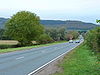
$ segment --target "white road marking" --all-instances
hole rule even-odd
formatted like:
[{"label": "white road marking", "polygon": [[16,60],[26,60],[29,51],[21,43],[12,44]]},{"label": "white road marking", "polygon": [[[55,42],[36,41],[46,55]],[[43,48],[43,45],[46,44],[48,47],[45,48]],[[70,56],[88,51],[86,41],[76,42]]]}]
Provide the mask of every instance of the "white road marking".
[{"label": "white road marking", "polygon": [[23,57],[19,57],[17,58],[15,59],[17,60],[25,58]]}]

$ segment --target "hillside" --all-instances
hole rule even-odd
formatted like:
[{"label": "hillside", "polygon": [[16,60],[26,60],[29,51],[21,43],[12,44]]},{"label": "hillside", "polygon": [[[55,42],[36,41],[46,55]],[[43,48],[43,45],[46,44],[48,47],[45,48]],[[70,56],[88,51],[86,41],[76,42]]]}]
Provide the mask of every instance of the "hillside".
[{"label": "hillside", "polygon": [[[47,27],[52,27],[63,26],[67,28],[69,30],[89,30],[94,28],[98,26],[97,25],[92,23],[87,23],[80,21],[73,21],[69,20],[65,21],[57,20],[42,20],[39,22]],[[5,23],[8,19],[6,18],[0,18],[0,28],[3,28]]]},{"label": "hillside", "polygon": [[69,30],[89,30],[94,28],[98,26],[98,25],[91,23],[87,23],[80,21],[73,21],[69,20],[65,21],[55,20],[41,20],[41,23],[44,25],[48,27],[48,26],[53,27],[60,26],[64,26]]},{"label": "hillside", "polygon": [[5,23],[8,19],[4,18],[0,18],[0,28],[3,28]]}]

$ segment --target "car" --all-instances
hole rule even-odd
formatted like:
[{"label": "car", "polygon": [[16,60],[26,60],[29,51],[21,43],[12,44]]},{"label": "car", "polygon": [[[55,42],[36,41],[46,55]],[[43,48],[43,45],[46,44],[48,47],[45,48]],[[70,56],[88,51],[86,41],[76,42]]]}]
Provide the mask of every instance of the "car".
[{"label": "car", "polygon": [[80,43],[80,40],[76,40],[75,43]]},{"label": "car", "polygon": [[69,40],[69,43],[73,43],[73,40]]}]

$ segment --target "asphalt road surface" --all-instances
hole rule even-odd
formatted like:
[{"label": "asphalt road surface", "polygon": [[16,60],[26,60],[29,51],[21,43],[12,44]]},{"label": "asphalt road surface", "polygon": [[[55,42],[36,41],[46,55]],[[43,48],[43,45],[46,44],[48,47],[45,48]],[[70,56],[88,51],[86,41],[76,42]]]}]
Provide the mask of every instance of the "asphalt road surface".
[{"label": "asphalt road surface", "polygon": [[48,62],[60,55],[64,53],[69,50],[73,49],[73,48],[78,46],[80,43],[70,43],[66,42],[68,43],[63,43],[49,46],[43,47],[35,48],[28,50],[20,51],[12,52],[8,53],[0,54],[0,75],[27,75],[31,72],[35,70],[43,65]]}]

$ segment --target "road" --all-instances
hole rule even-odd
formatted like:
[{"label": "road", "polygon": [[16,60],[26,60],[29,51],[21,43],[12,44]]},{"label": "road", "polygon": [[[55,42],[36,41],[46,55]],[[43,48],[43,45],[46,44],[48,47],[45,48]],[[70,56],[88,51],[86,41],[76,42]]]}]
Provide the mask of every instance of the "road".
[{"label": "road", "polygon": [[49,46],[43,47],[35,48],[28,50],[19,51],[13,52],[8,53],[0,54],[0,75],[27,75],[31,72],[35,70],[43,65],[48,62],[60,55],[68,51],[69,50],[70,50],[78,46],[80,43],[70,43],[66,42],[68,43],[63,43]]}]

